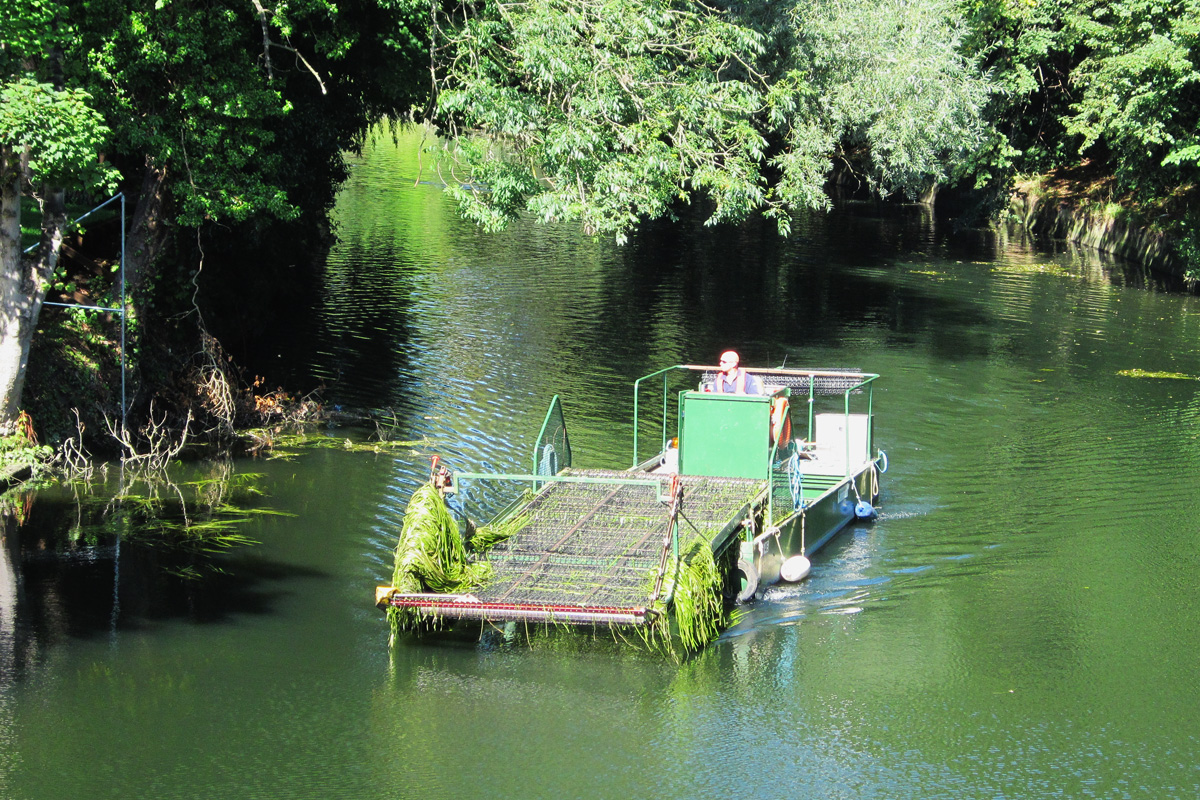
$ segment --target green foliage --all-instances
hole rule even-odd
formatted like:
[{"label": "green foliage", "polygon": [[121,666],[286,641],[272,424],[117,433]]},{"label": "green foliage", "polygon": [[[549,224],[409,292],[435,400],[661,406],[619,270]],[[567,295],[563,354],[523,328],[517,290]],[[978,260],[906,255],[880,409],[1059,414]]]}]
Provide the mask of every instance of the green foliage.
[{"label": "green foliage", "polygon": [[76,434],[76,418],[71,409],[80,409],[82,423],[92,435],[104,433],[104,414],[117,419],[120,415],[119,320],[109,313],[49,308],[42,316],[41,333],[32,341],[24,404],[37,422],[39,433],[47,443],[57,443]]},{"label": "green foliage", "polygon": [[6,4],[0,11],[0,180],[9,181],[19,167],[18,155],[28,152],[29,177],[36,187],[45,181],[57,186],[110,191],[116,184],[116,172],[99,158],[101,147],[110,132],[88,92],[78,87],[60,87],[53,68],[57,62],[45,57],[70,40],[74,29],[63,19],[58,5],[44,0],[28,0],[28,2]]},{"label": "green foliage", "polygon": [[1182,182],[1195,182],[1200,155],[1200,53],[1195,46],[1200,27],[1200,1],[1185,0],[1167,5],[1153,0],[1127,0],[1109,5],[1098,5],[1091,15],[1077,19],[1088,54],[1072,73],[1081,93],[1066,124],[1068,133],[1079,136],[1081,153],[1101,145],[1109,153],[1120,187],[1144,196],[1161,194]]},{"label": "green foliage", "polygon": [[827,205],[824,189],[836,156],[863,166],[874,189],[918,192],[944,177],[948,166],[983,138],[978,114],[988,87],[958,50],[961,32],[951,5],[943,1],[756,4],[727,13],[699,4],[662,0],[535,0],[461,7],[440,21],[434,48],[438,89],[436,118],[447,141],[434,147],[449,191],[464,214],[492,231],[523,211],[543,221],[578,220],[590,232],[614,235],[619,242],[640,220],[672,216],[674,207],[703,199],[708,205],[708,224],[739,221],[758,210],[775,218],[786,233],[792,209]]},{"label": "green foliage", "polygon": [[[101,144],[109,132],[101,117],[90,105],[91,96],[86,92],[76,89],[57,90],[52,86],[29,77],[21,77],[0,86],[0,144],[11,153],[28,147],[30,155],[28,164],[33,182],[111,191],[115,187],[117,175],[112,167],[99,161],[98,156]],[[0,164],[0,173],[5,173],[16,164]]]},{"label": "green foliage", "polygon": [[1004,190],[1014,174],[1041,171],[1074,156],[1074,148],[1063,127],[1071,100],[1070,73],[1078,59],[1079,32],[1071,23],[1073,0],[968,0],[961,5],[968,29],[963,49],[978,58],[998,89],[985,113],[993,132],[988,146],[968,160],[976,173],[994,179]]},{"label": "green foliage", "polygon": [[81,32],[65,49],[64,70],[70,83],[90,89],[113,130],[113,156],[134,179],[148,165],[165,171],[177,223],[194,228],[207,221],[235,223],[265,219],[293,220],[314,202],[323,212],[334,183],[344,177],[343,152],[359,143],[368,125],[384,115],[400,113],[425,90],[416,75],[425,54],[423,5],[411,0],[301,0],[273,6],[264,2],[257,18],[252,5],[173,0],[79,0],[69,5]]},{"label": "green foliage", "polygon": [[1183,262],[1184,266],[1184,277],[1194,285],[1200,283],[1200,227],[1197,223],[1197,214],[1193,213],[1181,221],[1176,241],[1176,252]]},{"label": "green foliage", "polygon": [[1197,106],[1200,57],[1194,44],[1200,28],[1200,4],[1193,0],[1165,4],[1150,0],[1048,0],[1041,2],[1002,0],[971,0],[962,5],[972,32],[966,43],[969,51],[979,55],[1002,89],[986,113],[994,131],[993,144],[970,159],[975,175],[992,180],[1077,165],[1084,157],[1102,165],[1116,178],[1106,190],[1127,204],[1187,204],[1180,196],[1195,190],[1200,162],[1200,111]]},{"label": "green foliage", "polygon": [[671,204],[703,191],[715,204],[709,222],[739,219],[768,200],[759,171],[765,142],[750,120],[760,104],[756,90],[746,79],[749,60],[761,50],[760,36],[698,6],[661,0],[537,0],[527,3],[490,3],[459,23],[443,18],[436,47],[440,58],[438,114],[454,143],[443,150],[450,190],[465,215],[493,231],[523,208],[543,221],[578,220],[588,231],[623,236],[639,219],[667,216]]},{"label": "green foliage", "polygon": [[254,212],[286,217],[297,213],[284,192],[269,179],[286,155],[276,150],[271,121],[290,110],[285,98],[263,78],[247,36],[253,28],[248,17],[227,9],[202,10],[189,2],[162,3],[110,0],[91,6],[91,25],[84,39],[86,63],[77,63],[79,81],[114,87],[102,96],[107,117],[123,121],[115,131],[117,152],[145,157],[178,173],[179,179],[172,182],[182,224],[194,226],[206,219],[244,220]]},{"label": "green foliage", "polygon": [[22,433],[0,437],[0,477],[5,477],[28,466],[36,473],[45,469],[53,457],[53,450],[45,445],[40,445],[30,439]]},{"label": "green foliage", "polygon": [[954,4],[941,0],[887,0],[876,2],[821,0],[792,4],[784,21],[783,72],[770,88],[768,108],[772,122],[786,137],[786,146],[774,161],[783,171],[778,193],[790,206],[821,206],[825,200],[819,194],[827,175],[830,156],[853,165],[879,194],[900,190],[911,197],[948,178],[950,169],[976,150],[986,136],[980,114],[992,89],[961,51],[965,31]]}]

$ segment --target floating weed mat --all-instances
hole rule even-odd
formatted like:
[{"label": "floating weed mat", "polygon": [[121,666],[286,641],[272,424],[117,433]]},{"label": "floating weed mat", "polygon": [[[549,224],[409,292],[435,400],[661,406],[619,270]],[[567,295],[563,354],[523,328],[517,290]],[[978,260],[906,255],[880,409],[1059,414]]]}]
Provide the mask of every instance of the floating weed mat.
[{"label": "floating weed mat", "polygon": [[1008,274],[1044,274],[1059,277],[1075,277],[1074,273],[1061,265],[1050,263],[1034,263],[1032,264],[1006,264],[994,266],[991,271]]},{"label": "floating weed mat", "polygon": [[[723,577],[708,542],[703,537],[695,537],[673,565],[669,565],[659,598],[654,607],[657,617],[651,625],[641,631],[648,645],[664,647],[668,652],[675,653],[674,641],[677,636],[683,656],[699,651],[716,638],[729,622],[722,593]],[[657,576],[657,569],[648,576],[648,585],[652,588]]]},{"label": "floating weed mat", "polygon": [[428,437],[412,440],[378,439],[365,441],[348,437],[334,437],[323,431],[313,432],[280,431],[269,429],[253,429],[244,432],[247,450],[251,453],[263,455],[267,460],[293,460],[307,450],[316,449],[328,449],[362,453],[380,453],[407,450],[417,451],[430,447],[431,443]]},{"label": "floating weed mat", "polygon": [[1124,377],[1160,379],[1191,380],[1200,380],[1200,378],[1182,373],[1174,372],[1154,372],[1136,368],[1118,371],[1117,375]]},{"label": "floating weed mat", "polygon": [[172,481],[165,472],[149,472],[121,486],[115,494],[102,493],[85,481],[77,481],[67,485],[73,494],[76,507],[74,523],[65,532],[72,547],[99,546],[116,541],[126,542],[137,547],[156,550],[156,566],[166,573],[189,579],[197,579],[209,574],[225,572],[219,556],[239,548],[257,545],[258,541],[242,530],[252,519],[267,516],[290,516],[276,510],[252,505],[264,494],[261,486],[263,475],[255,473],[234,473],[229,462],[212,462],[209,477],[190,481]]},{"label": "floating weed mat", "polygon": [[[439,491],[429,482],[414,491],[406,508],[402,529],[396,549],[392,586],[402,593],[462,593],[479,587],[491,577],[493,567],[485,561],[469,562],[465,546],[457,524]],[[387,613],[393,640],[400,631],[417,631],[436,626],[436,622],[415,609],[404,609],[388,606]]]}]

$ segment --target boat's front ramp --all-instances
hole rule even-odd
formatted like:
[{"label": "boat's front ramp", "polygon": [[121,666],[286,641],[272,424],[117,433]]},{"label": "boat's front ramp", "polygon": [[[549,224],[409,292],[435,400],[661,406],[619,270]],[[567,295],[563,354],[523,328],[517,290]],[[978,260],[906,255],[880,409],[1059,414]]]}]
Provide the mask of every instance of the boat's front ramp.
[{"label": "boat's front ramp", "polygon": [[544,482],[532,499],[509,510],[502,518],[517,531],[489,548],[484,557],[495,570],[483,586],[463,594],[406,593],[380,586],[379,604],[411,609],[432,617],[586,625],[635,626],[651,623],[664,585],[664,573],[677,562],[680,548],[701,539],[719,554],[753,517],[766,494],[766,480],[696,476],[660,476],[627,471],[568,469]]}]

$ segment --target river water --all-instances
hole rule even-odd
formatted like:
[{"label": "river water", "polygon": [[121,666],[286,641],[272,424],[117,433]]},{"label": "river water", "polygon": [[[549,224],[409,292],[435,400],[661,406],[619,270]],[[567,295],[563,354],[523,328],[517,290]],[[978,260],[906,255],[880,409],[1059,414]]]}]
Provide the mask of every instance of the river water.
[{"label": "river water", "polygon": [[[1200,612],[1197,475],[1200,471],[1200,305],[1089,254],[982,231],[954,231],[914,209],[857,205],[798,220],[788,241],[762,226],[709,229],[689,222],[651,227],[622,249],[566,226],[519,225],[493,236],[457,220],[428,171],[419,172],[411,136],[381,137],[358,163],[333,215],[340,234],[314,308],[298,308],[293,326],[259,342],[261,356],[300,382],[323,380],[334,403],[391,409],[394,437],[414,443],[394,448],[296,447],[290,457],[238,462],[267,493],[258,503],[283,514],[254,517],[240,529],[260,543],[219,559],[223,573],[182,581],[134,545],[69,533],[84,504],[71,492],[45,492],[9,519],[0,573],[0,798],[684,798],[734,796],[829,798],[1194,798],[1200,791]],[[727,346],[757,365],[848,366],[878,372],[876,439],[890,456],[878,521],[851,528],[817,556],[807,583],[772,590],[717,642],[683,664],[608,641],[558,636],[528,644],[452,639],[387,643],[386,623],[371,603],[376,582],[385,582],[404,504],[437,453],[458,469],[525,471],[549,398],[562,395],[578,465],[625,468],[631,461],[631,380],[671,363],[710,362]],[[333,429],[324,442],[362,441],[370,431]],[[1130,369],[1185,377],[1134,377]]]}]

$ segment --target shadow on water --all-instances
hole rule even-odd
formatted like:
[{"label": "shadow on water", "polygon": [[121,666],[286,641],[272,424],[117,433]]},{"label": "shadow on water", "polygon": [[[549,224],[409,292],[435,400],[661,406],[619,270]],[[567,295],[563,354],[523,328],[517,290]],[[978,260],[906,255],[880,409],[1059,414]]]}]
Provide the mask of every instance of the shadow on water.
[{"label": "shadow on water", "polygon": [[17,666],[23,664],[22,652],[34,654],[67,638],[88,639],[147,628],[172,620],[201,624],[223,623],[241,615],[261,615],[275,612],[287,593],[275,588],[296,577],[323,577],[323,571],[266,559],[254,551],[257,542],[239,531],[249,519],[274,512],[261,503],[260,475],[235,472],[228,462],[212,462],[179,475],[141,474],[134,478],[110,472],[109,480],[77,483],[9,496],[2,524],[4,555],[16,577],[12,615]]}]

